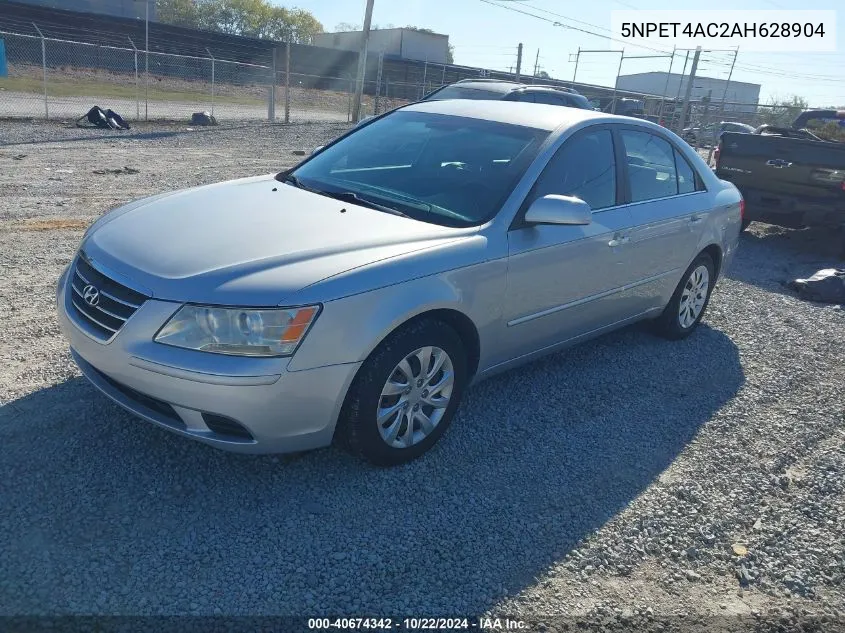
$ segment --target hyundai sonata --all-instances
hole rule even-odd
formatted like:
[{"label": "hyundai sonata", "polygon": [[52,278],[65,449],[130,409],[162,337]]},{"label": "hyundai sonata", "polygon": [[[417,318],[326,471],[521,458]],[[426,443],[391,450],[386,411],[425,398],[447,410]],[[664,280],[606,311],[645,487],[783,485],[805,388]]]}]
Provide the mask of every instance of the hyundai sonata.
[{"label": "hyundai sonata", "polygon": [[657,333],[676,340],[688,336],[701,321],[716,282],[735,255],[744,203],[733,185],[717,179],[702,159],[676,135],[648,121],[541,104],[455,100],[423,102],[395,110],[353,129],[283,173],[224,182],[138,200],[104,215],[90,227],[56,288],[60,323],[79,369],[105,395],[143,419],[218,448],[251,453],[301,451],[337,442],[375,463],[389,465],[415,459],[437,442],[452,420],[464,392],[472,382],[638,320],[651,320]]}]

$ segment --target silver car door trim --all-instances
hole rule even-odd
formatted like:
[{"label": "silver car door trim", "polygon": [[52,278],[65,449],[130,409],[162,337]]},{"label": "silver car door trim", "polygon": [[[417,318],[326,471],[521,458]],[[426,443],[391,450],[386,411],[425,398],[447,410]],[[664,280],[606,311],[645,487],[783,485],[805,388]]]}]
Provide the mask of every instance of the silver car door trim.
[{"label": "silver car door trim", "polygon": [[650,199],[626,203],[605,209],[600,210],[595,212],[597,213],[605,210],[629,207],[637,205],[646,204],[654,202],[680,198],[689,196],[707,194],[709,191],[695,191],[679,194],[674,194],[657,198],[652,198]]},{"label": "silver car door trim", "polygon": [[203,383],[219,385],[240,386],[271,385],[280,380],[281,374],[250,376],[240,376],[212,374],[186,370],[161,364],[134,356],[129,359],[129,365],[166,376]]},{"label": "silver car door trim", "polygon": [[508,327],[519,325],[563,310],[581,305],[619,293],[651,282],[676,273],[682,269],[677,268],[626,285],[583,298],[564,304],[556,306],[531,314],[515,319],[507,323]]},{"label": "silver car door trim", "polygon": [[521,359],[544,354],[572,343],[581,339],[589,338],[599,332],[612,330],[621,324],[637,321],[645,316],[659,311],[659,308],[652,308],[624,318],[609,324],[577,335],[569,338],[520,355],[510,359],[502,361],[488,367],[478,374],[481,376],[486,376],[495,371],[500,367],[514,363],[519,363]]}]

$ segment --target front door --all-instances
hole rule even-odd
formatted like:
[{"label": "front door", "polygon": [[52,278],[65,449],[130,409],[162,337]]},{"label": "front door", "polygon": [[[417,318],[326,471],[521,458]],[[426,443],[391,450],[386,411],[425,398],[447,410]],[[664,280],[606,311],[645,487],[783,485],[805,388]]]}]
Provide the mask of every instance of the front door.
[{"label": "front door", "polygon": [[[617,206],[618,184],[613,136],[607,127],[594,127],[582,131],[566,141],[546,166],[508,235],[509,256],[507,294],[503,314],[506,323],[501,362],[540,350],[609,325],[626,317],[618,308],[616,297],[618,289],[630,281],[630,275],[623,264],[627,245],[626,238],[632,219],[627,208]],[[586,226],[526,225],[520,220],[526,208],[535,199],[551,193],[580,197],[593,208],[592,222]]]}]

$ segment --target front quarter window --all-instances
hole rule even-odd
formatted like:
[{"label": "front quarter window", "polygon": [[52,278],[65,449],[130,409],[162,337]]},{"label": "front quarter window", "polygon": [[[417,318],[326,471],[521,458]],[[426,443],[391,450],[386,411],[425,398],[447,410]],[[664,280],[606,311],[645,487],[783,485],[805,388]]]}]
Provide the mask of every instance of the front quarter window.
[{"label": "front quarter window", "polygon": [[400,110],[362,127],[321,152],[292,172],[293,181],[317,193],[349,199],[352,195],[378,209],[395,211],[417,220],[458,227],[478,225],[492,219],[536,154],[548,131],[473,118]]}]

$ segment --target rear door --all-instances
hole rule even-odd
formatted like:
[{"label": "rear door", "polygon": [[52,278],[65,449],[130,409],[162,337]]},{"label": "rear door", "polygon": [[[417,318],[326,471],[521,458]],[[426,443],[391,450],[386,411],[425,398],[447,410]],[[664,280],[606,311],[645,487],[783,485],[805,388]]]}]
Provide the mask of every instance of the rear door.
[{"label": "rear door", "polygon": [[700,240],[709,206],[709,197],[700,178],[681,152],[662,136],[642,128],[620,126],[617,131],[624,154],[623,174],[626,198],[632,219],[629,248],[625,252],[628,264],[636,277],[636,286],[624,295],[629,310],[639,313],[664,305],[681,275],[688,265]]}]

